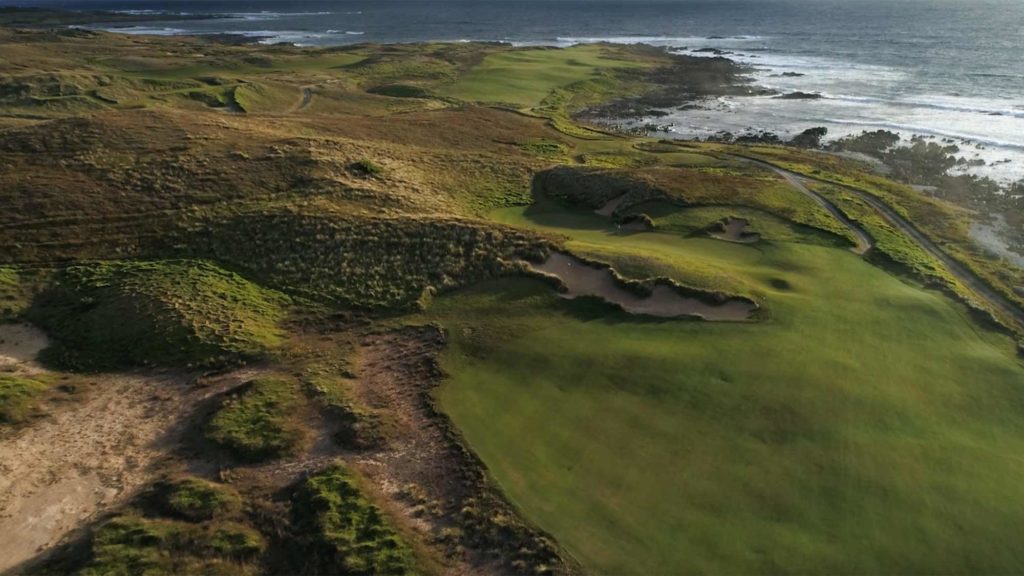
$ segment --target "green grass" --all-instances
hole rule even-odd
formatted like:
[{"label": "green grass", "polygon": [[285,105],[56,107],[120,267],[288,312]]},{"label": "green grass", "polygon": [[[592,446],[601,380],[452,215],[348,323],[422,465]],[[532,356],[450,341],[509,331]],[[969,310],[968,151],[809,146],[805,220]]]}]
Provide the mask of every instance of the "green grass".
[{"label": "green grass", "polygon": [[640,320],[585,304],[560,301],[547,286],[530,280],[487,284],[438,299],[425,319],[441,321],[451,338],[442,363],[452,377],[440,393],[440,401],[511,500],[593,572],[608,574],[691,573],[1014,573],[1024,569],[1024,556],[1014,534],[1024,516],[1023,461],[1014,456],[1024,447],[1024,371],[1009,339],[978,329],[962,308],[938,293],[925,291],[889,275],[843,249],[783,242],[753,247],[653,233],[617,235],[576,220],[576,227],[562,227],[571,248],[616,255],[686,282],[696,261],[761,293],[770,318],[753,326]]},{"label": "green grass", "polygon": [[38,298],[26,315],[54,336],[54,344],[43,353],[44,360],[56,365],[75,369],[96,370],[125,366],[217,366],[261,356],[280,342],[281,334],[277,324],[283,317],[288,300],[280,294],[260,288],[239,276],[202,261],[161,261],[157,262],[113,262],[71,266],[65,270],[51,289]]},{"label": "green grass", "polygon": [[0,321],[13,318],[24,310],[28,304],[23,283],[17,270],[9,267],[0,267]]},{"label": "green grass", "polygon": [[168,576],[179,574],[197,574],[242,575],[258,573],[252,561],[260,555],[266,544],[259,533],[243,525],[229,522],[208,523],[199,525],[163,519],[149,519],[129,513],[109,520],[96,531],[90,543],[90,560],[79,573],[85,576],[129,575]]},{"label": "green grass", "polygon": [[590,45],[570,48],[562,50],[542,49],[511,50],[488,55],[483,62],[461,76],[453,83],[438,90],[439,94],[468,101],[508,104],[521,108],[537,107],[556,90],[584,81],[596,79],[602,70],[635,68],[640,67],[638,63],[607,57],[603,47]]},{"label": "green grass", "polygon": [[301,397],[296,383],[288,379],[276,378],[262,378],[251,382],[225,399],[222,405],[210,421],[205,432],[206,438],[218,446],[245,460],[260,461],[287,455],[295,450],[303,440],[304,434],[296,414],[301,405]]},{"label": "green grass", "polygon": [[25,421],[32,415],[34,408],[43,394],[49,387],[45,384],[35,380],[17,376],[0,374],[0,424],[16,424]]},{"label": "green grass", "polygon": [[202,574],[232,576],[257,574],[268,545],[260,533],[244,522],[241,497],[233,488],[195,477],[185,476],[161,481],[148,489],[130,506],[120,510],[114,516],[95,525],[84,546],[71,548],[46,561],[37,573],[70,573],[93,576],[108,575],[134,575],[169,576],[179,574]]},{"label": "green grass", "polygon": [[380,509],[366,499],[360,490],[354,477],[339,463],[312,476],[300,487],[293,500],[293,524],[296,552],[306,560],[305,573],[341,573],[355,576],[381,574],[395,575],[416,573],[415,560],[410,549],[386,519]]},{"label": "green grass", "polygon": [[176,481],[168,482],[161,486],[165,509],[170,515],[194,522],[207,521],[220,517],[236,515],[241,509],[242,501],[237,492],[231,488],[193,477],[186,477]]}]

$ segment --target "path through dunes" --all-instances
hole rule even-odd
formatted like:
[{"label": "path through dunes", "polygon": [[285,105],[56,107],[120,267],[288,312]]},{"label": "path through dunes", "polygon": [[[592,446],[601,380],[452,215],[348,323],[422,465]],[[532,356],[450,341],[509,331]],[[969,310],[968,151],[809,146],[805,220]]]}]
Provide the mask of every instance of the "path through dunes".
[{"label": "path through dunes", "polygon": [[[158,374],[109,374],[97,376],[82,401],[54,409],[54,413],[0,438],[0,546],[0,572],[9,570],[39,555],[99,514],[125,501],[136,490],[152,480],[162,459],[174,448],[195,405],[253,376],[252,369],[222,377],[205,387],[192,386],[193,377],[184,373]],[[0,345],[0,359],[21,356],[19,363],[5,368],[25,373],[40,373],[44,371],[25,357],[26,346],[13,343],[25,341],[24,336],[33,334],[24,327],[0,326],[0,338],[9,344]],[[36,352],[46,341],[34,338]]]}]

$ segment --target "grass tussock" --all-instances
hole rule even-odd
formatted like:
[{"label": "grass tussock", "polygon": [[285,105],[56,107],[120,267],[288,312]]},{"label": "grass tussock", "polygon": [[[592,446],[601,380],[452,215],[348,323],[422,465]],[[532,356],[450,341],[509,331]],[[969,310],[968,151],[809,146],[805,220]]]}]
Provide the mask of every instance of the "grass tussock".
[{"label": "grass tussock", "polygon": [[45,384],[36,380],[10,375],[0,375],[0,424],[17,424],[23,422],[31,417],[40,398],[49,387]]},{"label": "grass tussock", "polygon": [[358,487],[355,478],[339,463],[312,476],[301,485],[294,497],[292,506],[295,556],[304,559],[303,573],[340,573],[358,576],[381,574],[398,575],[416,573],[412,551],[386,519],[379,508],[366,499]]},{"label": "grass tussock", "polygon": [[261,461],[286,455],[294,451],[303,441],[304,433],[296,413],[301,406],[301,396],[296,382],[281,378],[262,378],[251,382],[225,397],[219,410],[213,415],[206,428],[205,437],[219,447],[244,460]]}]

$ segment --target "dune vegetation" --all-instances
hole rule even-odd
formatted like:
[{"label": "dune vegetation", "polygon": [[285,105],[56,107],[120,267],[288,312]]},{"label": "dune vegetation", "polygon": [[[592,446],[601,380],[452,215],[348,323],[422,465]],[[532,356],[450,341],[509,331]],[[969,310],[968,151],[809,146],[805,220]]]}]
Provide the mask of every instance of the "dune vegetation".
[{"label": "dune vegetation", "polygon": [[[1021,271],[992,258],[968,240],[969,213],[833,155],[781,146],[666,141],[643,134],[617,134],[593,121],[606,114],[681,104],[680,98],[747,90],[741,68],[724,59],[678,56],[646,46],[592,45],[561,49],[471,43],[313,48],[251,45],[222,39],[128,36],[51,26],[66,16],[8,13],[0,21],[0,164],[0,319],[33,323],[51,340],[37,363],[18,357],[17,343],[1,342],[0,418],[5,436],[89,397],[45,403],[56,382],[102,390],[125,376],[177,382],[138,396],[145,406],[178,393],[197,399],[186,407],[143,493],[112,503],[68,545],[39,560],[40,573],[124,574],[397,573],[647,574],[652,573],[1015,573],[1024,569],[1015,529],[1024,519],[1018,453],[1024,440]],[[709,302],[744,302],[754,312],[735,322],[631,314],[599,294],[570,298],[564,278],[537,270],[556,251],[568,262],[604,267],[613,286],[647,298],[659,286]],[[957,271],[863,198],[883,203],[967,272]],[[724,233],[739,218],[746,222],[737,238]]]}]

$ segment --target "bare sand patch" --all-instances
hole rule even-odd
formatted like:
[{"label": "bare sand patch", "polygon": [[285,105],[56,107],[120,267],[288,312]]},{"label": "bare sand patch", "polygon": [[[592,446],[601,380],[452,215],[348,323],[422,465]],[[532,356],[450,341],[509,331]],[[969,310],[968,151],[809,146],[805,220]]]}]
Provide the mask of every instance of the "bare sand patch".
[{"label": "bare sand patch", "polygon": [[530,263],[532,269],[559,278],[568,290],[560,295],[569,299],[581,296],[595,296],[617,305],[629,313],[669,318],[691,316],[711,321],[746,321],[756,309],[756,304],[740,298],[728,299],[721,303],[712,303],[693,297],[683,296],[669,286],[662,284],[655,285],[650,295],[643,296],[624,288],[615,278],[611,269],[591,265],[567,254],[555,252],[542,264]]},{"label": "bare sand patch", "polygon": [[628,194],[623,194],[609,201],[603,206],[601,208],[594,210],[595,214],[606,217],[611,217],[617,209],[621,206]]},{"label": "bare sand patch", "polygon": [[718,231],[711,233],[711,237],[717,239],[737,243],[748,244],[752,244],[760,241],[760,234],[746,231],[750,223],[746,219],[730,217],[716,227]]},{"label": "bare sand patch", "polygon": [[0,369],[31,369],[36,368],[34,362],[40,352],[48,346],[49,342],[44,332],[28,324],[2,324],[0,328]]},{"label": "bare sand patch", "polygon": [[201,388],[190,383],[195,379],[186,374],[138,375],[99,375],[85,399],[0,439],[0,572],[13,569],[52,547],[100,513],[120,504],[155,477],[159,464],[176,445],[195,406],[201,401],[240,383],[252,376],[252,370],[221,377]]}]

